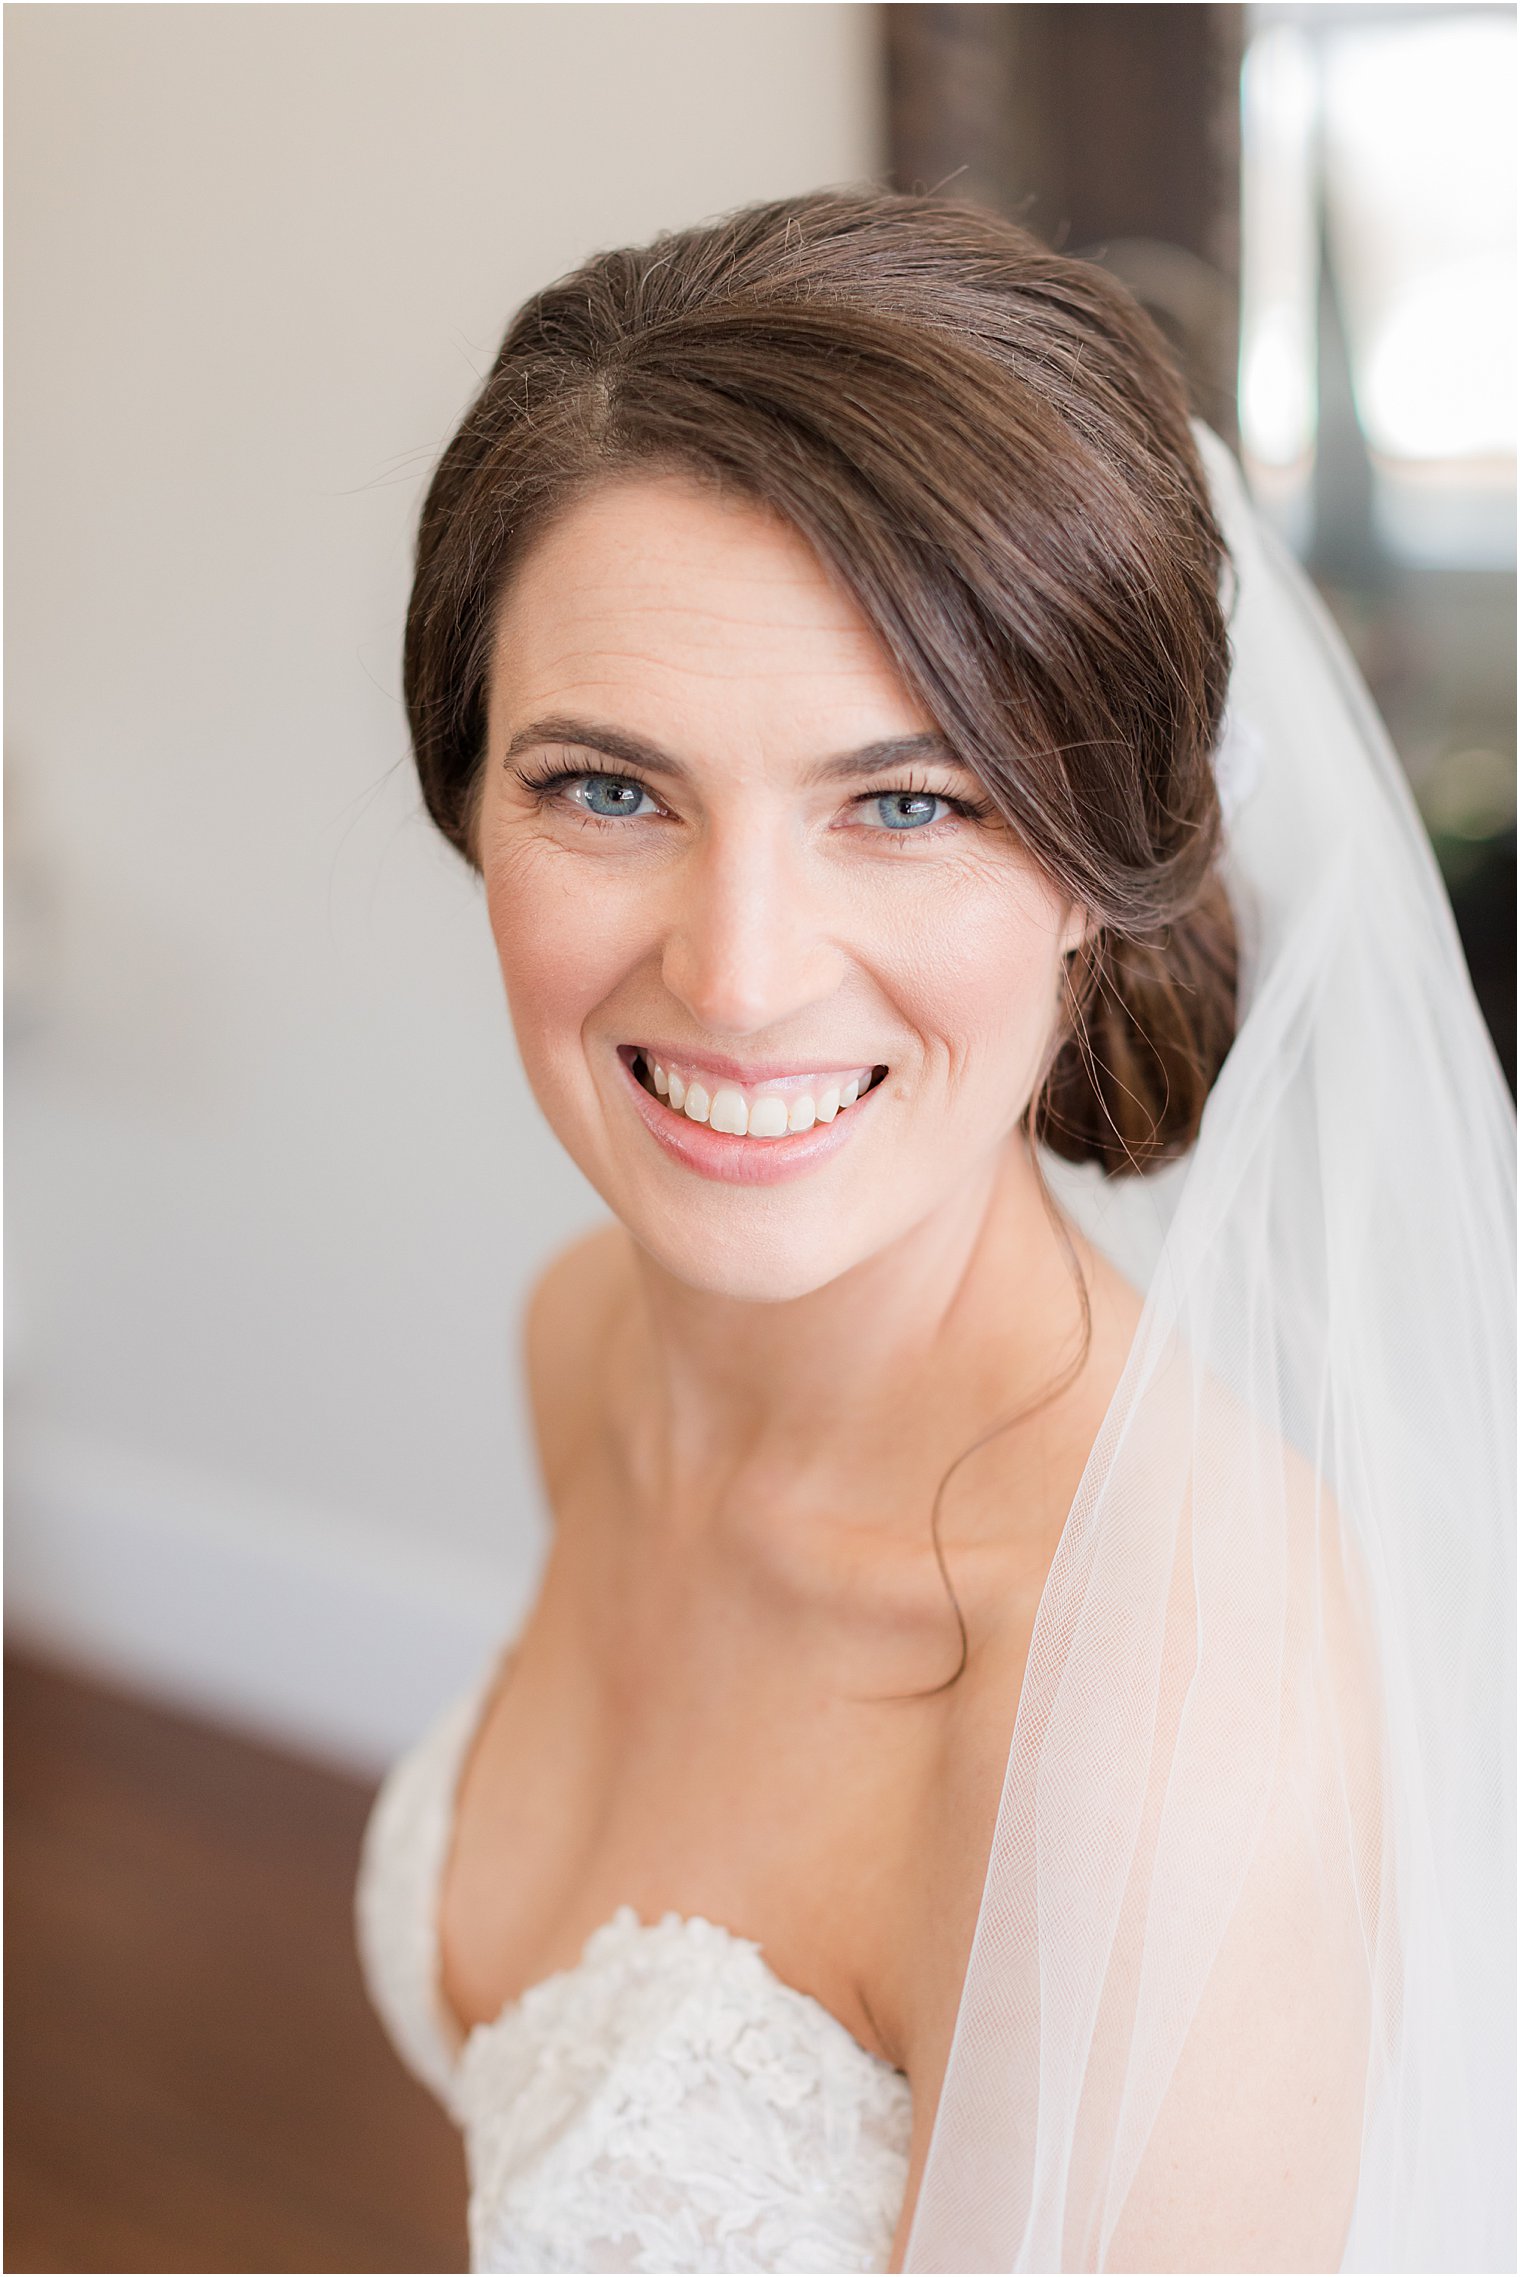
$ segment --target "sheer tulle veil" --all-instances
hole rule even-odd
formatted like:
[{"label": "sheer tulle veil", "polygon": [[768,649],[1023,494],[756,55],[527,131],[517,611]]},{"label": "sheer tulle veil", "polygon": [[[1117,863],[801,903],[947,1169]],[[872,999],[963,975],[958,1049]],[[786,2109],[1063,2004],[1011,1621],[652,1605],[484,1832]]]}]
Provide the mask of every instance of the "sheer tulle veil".
[{"label": "sheer tulle veil", "polygon": [[1245,946],[1241,1026],[1189,1157],[1156,1179],[1049,1172],[1065,1207],[1147,1292],[1142,1323],[1066,1525],[1038,1613],[955,2036],[904,2264],[909,2270],[1010,2271],[1144,2266],[1147,2206],[1184,2201],[1192,2266],[1436,2271],[1514,2269],[1514,1121],[1475,1003],[1443,889],[1404,779],[1354,667],[1307,581],[1254,517],[1230,452],[1198,429],[1232,566],[1230,712],[1220,752],[1229,884]]}]

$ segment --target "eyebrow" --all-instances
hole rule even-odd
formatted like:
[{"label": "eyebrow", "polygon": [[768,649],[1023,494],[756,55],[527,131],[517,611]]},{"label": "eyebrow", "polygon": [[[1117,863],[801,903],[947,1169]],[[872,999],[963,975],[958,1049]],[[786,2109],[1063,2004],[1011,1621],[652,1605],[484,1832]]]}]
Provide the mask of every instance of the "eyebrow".
[{"label": "eyebrow", "polygon": [[[508,763],[527,750],[545,744],[557,744],[594,752],[650,774],[676,780],[690,780],[691,771],[682,761],[652,742],[623,730],[563,716],[551,716],[529,723],[513,736],[503,757]],[[938,732],[885,739],[819,759],[805,770],[808,782],[823,783],[854,779],[902,765],[937,763],[970,772]]]}]

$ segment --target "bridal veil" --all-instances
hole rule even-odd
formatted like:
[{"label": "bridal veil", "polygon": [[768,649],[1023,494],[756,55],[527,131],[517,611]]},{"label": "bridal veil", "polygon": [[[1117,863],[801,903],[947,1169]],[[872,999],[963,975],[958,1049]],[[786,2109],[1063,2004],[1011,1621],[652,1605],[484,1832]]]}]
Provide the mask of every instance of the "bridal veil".
[{"label": "bridal veil", "polygon": [[1146,2266],[1147,2210],[1179,2202],[1201,2266],[1487,2271],[1514,2267],[1513,1119],[1430,850],[1396,759],[1341,641],[1300,571],[1256,521],[1229,451],[1199,428],[1218,521],[1233,559],[1231,708],[1219,754],[1230,889],[1243,941],[1241,1024],[1189,1157],[1158,1177],[1109,1180],[1048,1166],[1064,1206],[1147,1293],[1133,1349],[1068,1518],[1037,1616],[960,2013],[904,2264],[909,2270],[1006,2271]]}]

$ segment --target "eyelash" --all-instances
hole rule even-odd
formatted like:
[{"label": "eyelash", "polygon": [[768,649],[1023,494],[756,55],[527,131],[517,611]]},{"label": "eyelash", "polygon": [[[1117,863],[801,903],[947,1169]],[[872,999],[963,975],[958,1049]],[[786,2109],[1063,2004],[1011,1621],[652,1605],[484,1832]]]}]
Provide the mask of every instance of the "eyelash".
[{"label": "eyelash", "polygon": [[[514,770],[519,783],[542,806],[570,785],[582,781],[602,781],[626,785],[652,798],[657,796],[643,779],[631,772],[614,767],[591,770],[584,768],[550,768],[539,772],[519,767]],[[853,805],[865,805],[890,797],[932,797],[940,801],[958,819],[985,821],[992,817],[992,807],[985,802],[933,791],[925,783],[910,781],[882,785],[858,796]],[[946,825],[945,820],[898,832],[883,827],[877,835],[896,841],[935,838]],[[599,829],[620,827],[621,818],[595,816],[582,808],[576,817],[583,826]]]}]

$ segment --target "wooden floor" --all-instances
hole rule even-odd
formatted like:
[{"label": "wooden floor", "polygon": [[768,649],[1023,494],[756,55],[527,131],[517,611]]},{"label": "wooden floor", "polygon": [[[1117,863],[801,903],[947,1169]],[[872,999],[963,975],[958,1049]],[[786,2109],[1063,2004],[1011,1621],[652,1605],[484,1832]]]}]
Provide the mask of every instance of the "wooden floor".
[{"label": "wooden floor", "polygon": [[364,1999],[353,1946],[351,1903],[358,1843],[370,1795],[364,1786],[15,1659],[6,1661],[5,2269],[9,2272],[451,2271],[466,2268],[463,2160],[454,2130],[394,2059]]}]

